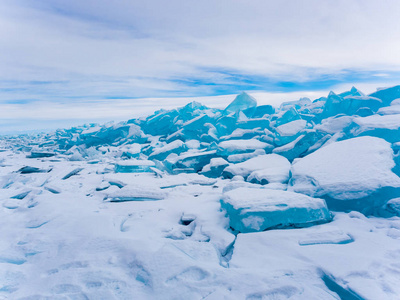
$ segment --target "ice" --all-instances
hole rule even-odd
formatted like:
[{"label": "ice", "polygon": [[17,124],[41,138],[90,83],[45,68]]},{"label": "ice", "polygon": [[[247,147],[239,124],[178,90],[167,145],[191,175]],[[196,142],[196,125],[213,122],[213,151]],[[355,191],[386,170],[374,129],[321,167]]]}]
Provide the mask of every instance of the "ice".
[{"label": "ice", "polygon": [[45,158],[52,157],[56,155],[56,153],[44,151],[33,151],[26,157],[31,158]]},{"label": "ice", "polygon": [[309,130],[311,131],[306,132],[298,137],[293,141],[287,144],[280,147],[274,148],[272,152],[281,155],[285,157],[292,162],[296,158],[298,158],[305,155],[310,147],[316,143],[318,139],[318,135],[315,131]]},{"label": "ice", "polygon": [[295,120],[276,127],[277,136],[275,142],[278,146],[281,146],[293,141],[294,140],[299,136],[302,130],[306,128],[307,122],[308,121],[302,120]]},{"label": "ice", "polygon": [[[267,115],[271,115],[275,113],[275,109],[273,106],[269,105],[259,105],[261,106],[257,106],[255,110],[253,115],[250,117],[255,118],[261,118]],[[250,115],[246,112],[245,110],[246,115]]]},{"label": "ice", "polygon": [[236,154],[253,152],[256,150],[261,149],[266,151],[267,152],[271,152],[273,146],[267,143],[263,142],[260,141],[256,139],[243,140],[239,139],[241,140],[233,140],[223,141],[218,144],[218,155],[225,156]]},{"label": "ice", "polygon": [[276,118],[274,125],[277,127],[284,124],[288,123],[292,121],[302,119],[297,111],[297,110],[292,107],[279,116],[278,114],[277,119]]},{"label": "ice", "polygon": [[137,160],[133,159],[131,160],[126,160],[120,161],[115,164],[115,172],[120,173],[128,173],[147,172],[152,172],[150,168],[155,166],[155,163],[151,161],[147,160]]},{"label": "ice", "polygon": [[21,174],[40,173],[46,173],[52,170],[50,169],[41,169],[36,167],[26,166],[18,170]]},{"label": "ice", "polygon": [[168,194],[164,192],[160,191],[156,189],[149,190],[142,187],[125,187],[118,190],[108,193],[107,191],[103,201],[114,202],[137,201],[151,201],[162,200],[166,198]]},{"label": "ice", "polygon": [[373,113],[377,111],[382,105],[382,100],[378,98],[370,96],[360,95],[348,95],[343,97],[332,92],[331,92],[328,98],[326,103],[324,112],[324,116],[334,116],[343,113],[350,115],[358,114],[362,109],[366,108]]},{"label": "ice", "polygon": [[390,200],[385,204],[384,209],[386,210],[392,215],[399,216],[400,218],[400,198],[395,198]]},{"label": "ice", "polygon": [[236,124],[239,129],[268,129],[270,126],[270,120],[266,118],[251,118],[253,119],[242,120],[238,120],[237,124]]},{"label": "ice", "polygon": [[69,179],[70,177],[78,174],[79,172],[83,170],[83,168],[79,168],[81,167],[77,168],[76,168],[71,171],[65,175],[62,179],[63,180]]},{"label": "ice", "polygon": [[389,143],[382,139],[373,137],[359,137],[330,144],[295,162],[292,166],[289,190],[317,197],[323,197],[327,202],[330,208],[334,210],[359,210],[365,213],[372,213],[390,199],[400,195],[400,178],[391,171],[394,166],[393,152]]},{"label": "ice", "polygon": [[222,140],[241,139],[251,139],[255,137],[261,137],[264,133],[260,126],[259,128],[253,129],[243,129],[239,128],[234,130],[230,135],[224,136],[220,138],[221,142]]},{"label": "ice", "polygon": [[290,228],[303,227],[331,221],[331,216],[323,199],[313,198],[297,193],[283,191],[264,189],[251,189],[242,187],[223,194],[221,202],[222,208],[226,210],[230,221],[230,226],[241,233],[261,231],[278,228]]},{"label": "ice", "polygon": [[229,114],[230,113],[234,113],[250,109],[254,109],[255,112],[255,108],[257,105],[257,101],[251,96],[244,92],[239,95],[225,108],[225,112]]}]

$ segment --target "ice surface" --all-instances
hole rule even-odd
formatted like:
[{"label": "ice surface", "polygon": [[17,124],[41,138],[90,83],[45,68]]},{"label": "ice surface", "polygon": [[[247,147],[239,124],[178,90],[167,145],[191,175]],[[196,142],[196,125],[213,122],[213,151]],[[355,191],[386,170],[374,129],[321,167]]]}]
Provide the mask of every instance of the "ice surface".
[{"label": "ice surface", "polygon": [[313,198],[304,195],[291,192],[265,189],[251,189],[243,187],[228,192],[223,195],[221,202],[222,208],[226,210],[230,220],[230,226],[241,233],[260,231],[277,228],[284,228],[303,227],[330,221],[331,216],[323,199]]},{"label": "ice surface", "polygon": [[382,139],[373,137],[360,137],[330,144],[295,162],[292,166],[289,190],[304,193],[308,195],[325,198],[332,209],[341,210],[357,209],[369,214],[373,209],[382,205],[391,198],[400,195],[400,178],[391,171],[394,166],[393,152],[389,143]]}]

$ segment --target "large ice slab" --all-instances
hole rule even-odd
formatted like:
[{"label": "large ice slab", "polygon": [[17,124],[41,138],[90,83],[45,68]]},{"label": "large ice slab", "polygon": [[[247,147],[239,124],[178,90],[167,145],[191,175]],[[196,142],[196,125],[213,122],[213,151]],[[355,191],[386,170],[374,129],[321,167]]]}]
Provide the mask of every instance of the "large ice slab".
[{"label": "large ice slab", "polygon": [[400,114],[395,114],[391,115],[375,115],[364,117],[354,118],[352,123],[344,130],[348,136],[370,136],[379,137],[384,139],[392,143],[400,141]]},{"label": "large ice slab", "polygon": [[277,228],[283,228],[304,227],[316,224],[327,222],[331,220],[331,216],[324,200],[296,193],[278,190],[260,189],[256,189],[241,187],[222,194],[221,207],[226,210],[229,217],[231,227],[238,231],[243,233],[260,231]]},{"label": "large ice slab", "polygon": [[326,199],[331,208],[335,210],[360,210],[366,213],[373,213],[374,209],[381,206],[388,200],[400,196],[400,178],[391,171],[395,165],[393,159],[393,151],[390,144],[383,139],[372,137],[359,137],[330,144],[295,162],[292,166],[292,176],[288,190],[303,193],[311,196],[322,197]]}]

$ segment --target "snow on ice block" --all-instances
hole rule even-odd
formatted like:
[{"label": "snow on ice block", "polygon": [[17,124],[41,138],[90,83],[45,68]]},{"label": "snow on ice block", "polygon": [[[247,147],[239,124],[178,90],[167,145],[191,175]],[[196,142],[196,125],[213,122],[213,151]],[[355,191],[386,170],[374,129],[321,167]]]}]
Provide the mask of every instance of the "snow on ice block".
[{"label": "snow on ice block", "polygon": [[378,110],[377,114],[382,115],[387,115],[400,114],[400,105],[390,105],[392,106],[383,107]]},{"label": "snow on ice block", "polygon": [[226,178],[232,178],[237,175],[247,178],[248,181],[256,182],[266,184],[270,182],[287,182],[289,178],[290,163],[285,157],[275,154],[268,154],[254,157],[244,162],[228,166],[224,169],[223,176]]},{"label": "snow on ice block", "polygon": [[134,173],[149,172],[153,172],[150,168],[155,166],[155,163],[151,161],[147,160],[126,160],[122,161],[119,161],[119,162],[115,164],[115,172],[118,173]]},{"label": "snow on ice block", "polygon": [[247,140],[240,139],[238,140],[233,140],[223,141],[218,144],[218,155],[224,156],[228,156],[234,154],[247,153],[252,152],[258,149],[263,149],[267,152],[271,152],[273,146],[267,143],[259,141],[260,140],[255,139],[251,139]]},{"label": "snow on ice block", "polygon": [[228,113],[232,113],[245,110],[252,108],[254,108],[254,111],[257,105],[257,101],[251,96],[244,92],[239,95],[226,107],[225,112]]},{"label": "snow on ice block", "polygon": [[331,215],[323,199],[314,198],[301,194],[279,190],[259,189],[241,187],[228,192],[224,193],[221,200],[221,207],[226,210],[229,217],[231,227],[242,233],[261,231],[269,229],[286,228],[292,228],[305,227],[331,221]]},{"label": "snow on ice block", "polygon": [[266,154],[265,150],[261,149],[258,149],[253,152],[250,153],[236,154],[229,155],[227,158],[228,161],[232,163],[238,163],[243,162],[249,159],[260,155],[264,155]]},{"label": "snow on ice block", "polygon": [[280,136],[286,136],[284,137],[290,136],[294,136],[296,135],[307,126],[307,121],[303,120],[295,120],[281,125],[276,128],[276,130]]},{"label": "snow on ice block", "polygon": [[108,193],[105,194],[104,201],[111,202],[115,202],[138,201],[154,201],[161,200],[165,199],[168,195],[168,193],[162,191],[157,189],[150,190],[146,188],[142,187],[124,187],[119,190]]},{"label": "snow on ice block", "polygon": [[296,157],[297,158],[305,154],[309,148],[317,142],[318,136],[316,132],[311,130],[299,136],[293,141],[287,144],[277,148],[273,149],[273,153],[279,154],[285,157],[292,162]]},{"label": "snow on ice block", "polygon": [[210,150],[212,151],[196,152],[187,152],[180,155],[179,156],[171,154],[164,162],[165,166],[172,172],[181,172],[179,171],[186,172],[199,172],[204,166],[210,162],[210,160],[216,156],[216,150]]},{"label": "snow on ice block", "polygon": [[264,167],[262,169],[253,171],[248,177],[247,181],[254,183],[262,184],[263,185],[271,183],[287,183],[289,179],[291,165],[289,161],[285,157],[275,154],[265,155],[265,160],[263,163]]},{"label": "snow on ice block", "polygon": [[223,170],[230,164],[224,159],[219,157],[215,158],[213,158],[211,159],[209,164],[205,165],[200,173],[208,177],[218,177],[222,174]]},{"label": "snow on ice block", "polygon": [[296,139],[300,134],[302,130],[306,128],[307,122],[308,121],[302,120],[295,120],[281,125],[276,128],[277,136],[275,142],[278,146],[284,145]]},{"label": "snow on ice block", "polygon": [[378,137],[382,138],[391,143],[400,141],[400,114],[395,114],[393,115],[374,115],[366,117],[354,118],[352,124],[347,128],[345,130],[346,135],[351,136],[371,136]]},{"label": "snow on ice block", "polygon": [[321,197],[326,200],[331,209],[342,211],[357,210],[367,214],[373,214],[376,208],[380,207],[388,200],[400,196],[400,178],[391,171],[394,166],[393,151],[390,144],[383,139],[372,137],[359,137],[330,144],[295,162],[292,166],[292,177],[289,182],[288,190],[306,194],[310,196]]},{"label": "snow on ice block", "polygon": [[179,154],[187,150],[187,145],[186,147],[185,143],[180,140],[176,140],[162,147],[154,149],[154,151],[149,155],[149,159],[151,160],[155,159],[161,161],[165,159],[169,154],[174,153]]}]

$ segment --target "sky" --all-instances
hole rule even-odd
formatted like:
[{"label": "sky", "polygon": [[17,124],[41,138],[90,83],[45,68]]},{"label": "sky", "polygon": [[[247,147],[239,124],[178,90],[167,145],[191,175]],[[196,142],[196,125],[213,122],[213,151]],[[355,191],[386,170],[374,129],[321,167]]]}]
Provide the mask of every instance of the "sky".
[{"label": "sky", "polygon": [[400,0],[245,0],[204,0],[200,1],[184,0],[84,0],[80,1],[66,0],[0,0],[0,133],[22,130],[51,128],[94,121],[122,120],[149,113],[161,107],[170,108],[198,99],[213,107],[226,106],[239,92],[246,91],[259,96],[259,104],[276,104],[306,96],[317,98],[326,95],[329,91],[342,92],[353,85],[367,93],[373,92],[376,88],[400,84]]}]

